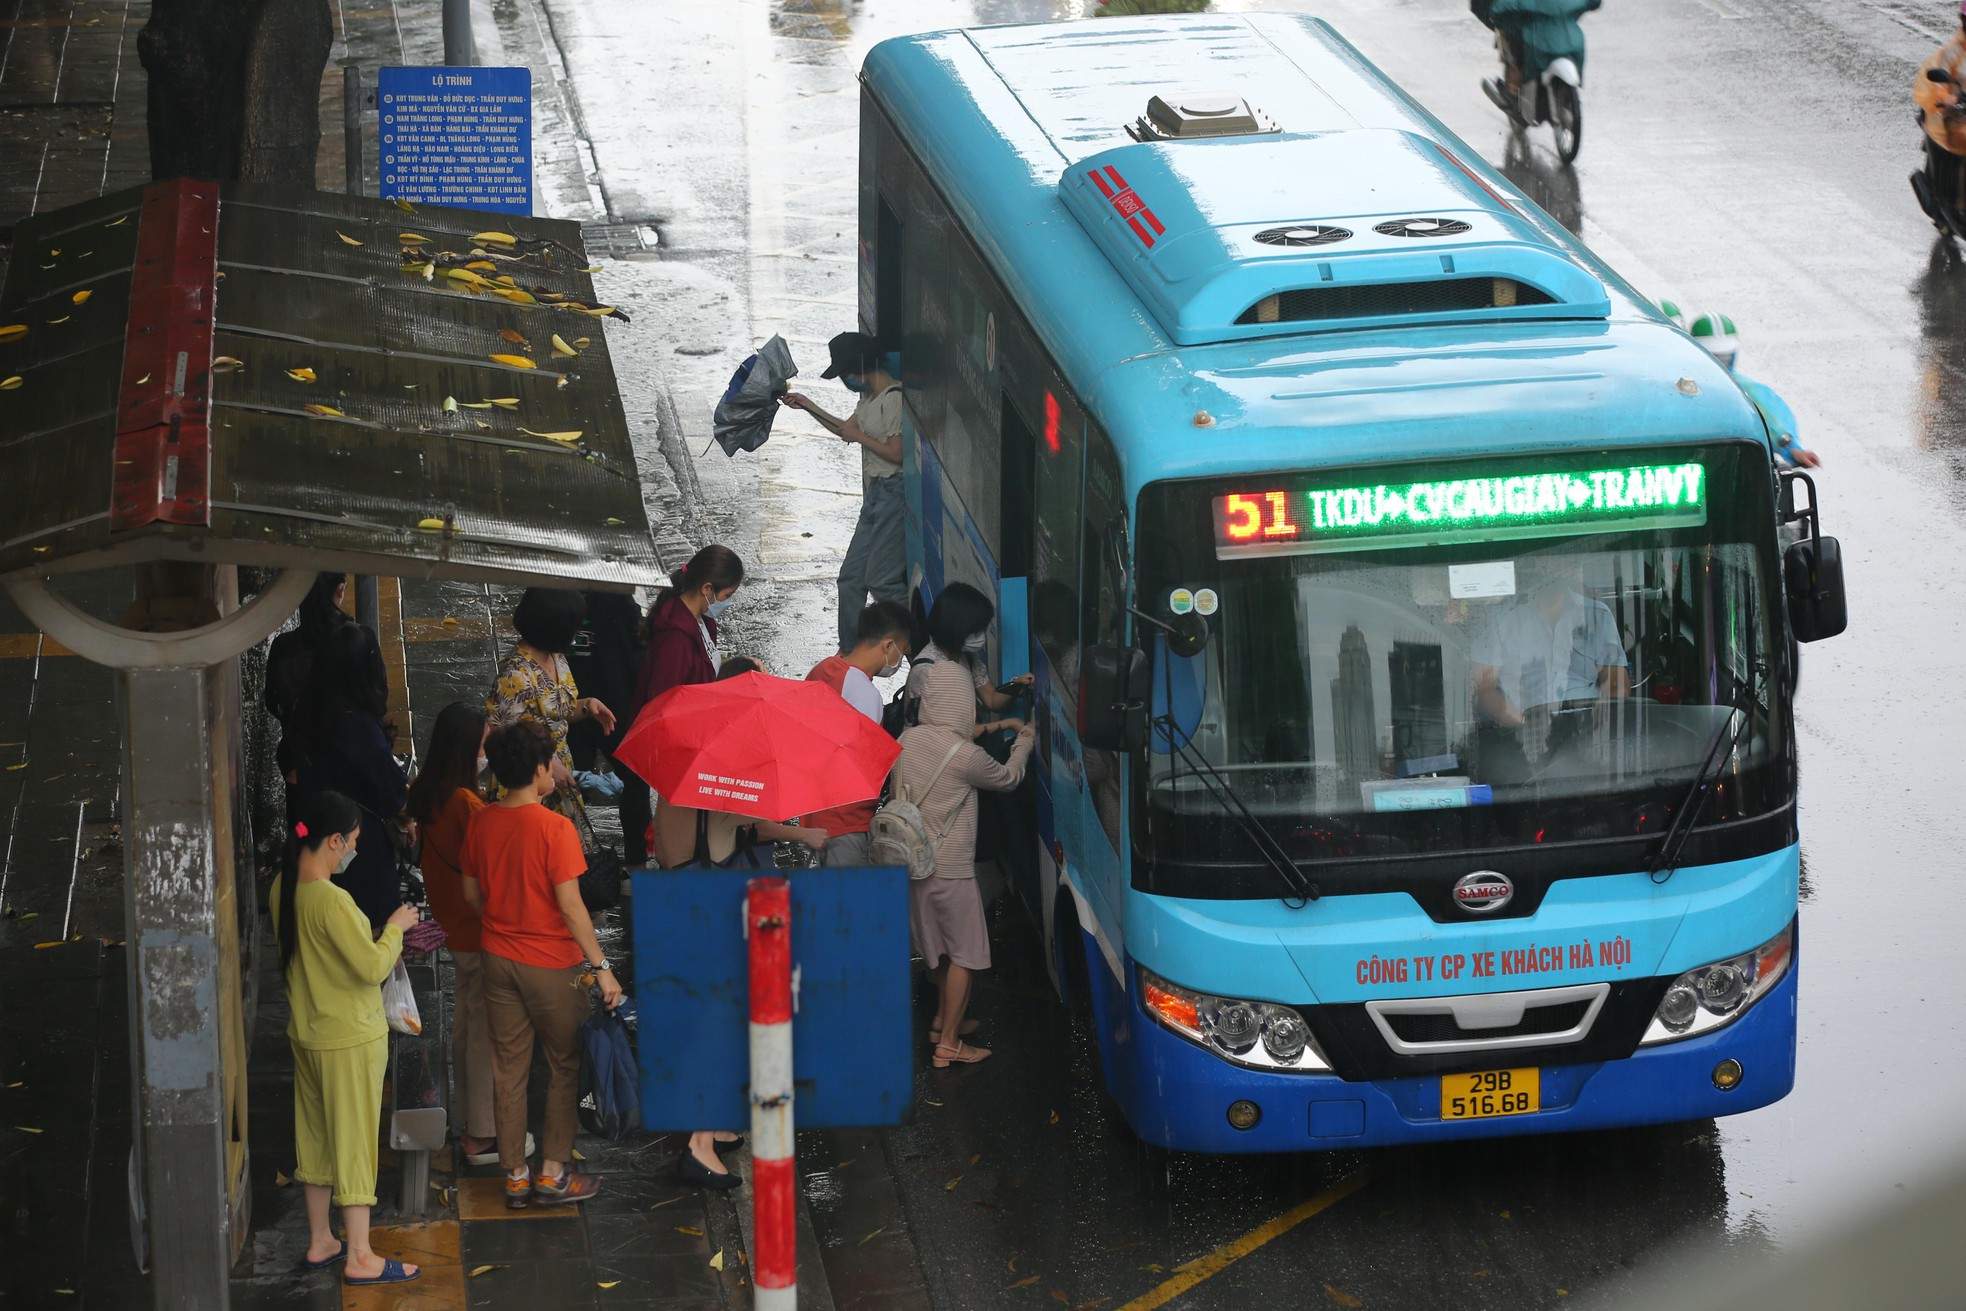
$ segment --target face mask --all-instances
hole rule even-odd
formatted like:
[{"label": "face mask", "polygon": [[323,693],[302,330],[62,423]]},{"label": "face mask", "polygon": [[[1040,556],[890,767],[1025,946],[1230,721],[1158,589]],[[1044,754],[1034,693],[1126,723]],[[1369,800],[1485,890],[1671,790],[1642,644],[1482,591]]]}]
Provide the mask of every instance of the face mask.
[{"label": "face mask", "polygon": [[864,393],[866,389],[865,379],[851,375],[842,375],[841,382],[849,391],[856,393]]},{"label": "face mask", "polygon": [[727,597],[720,600],[713,601],[706,609],[706,616],[715,619],[720,619],[727,613],[733,602],[734,597]]},{"label": "face mask", "polygon": [[335,876],[343,873],[351,866],[357,855],[357,847],[351,843],[342,856],[334,871]]},{"label": "face mask", "polygon": [[901,663],[901,658],[898,652],[891,661],[884,663],[876,677],[881,678],[887,678],[892,676],[899,670]]},{"label": "face mask", "polygon": [[476,773],[481,776],[489,769],[488,759],[485,755],[481,754],[477,757],[476,768]]},{"label": "face mask", "polygon": [[978,633],[968,638],[964,644],[964,651],[971,654],[979,654],[984,651],[986,644],[986,634]]}]

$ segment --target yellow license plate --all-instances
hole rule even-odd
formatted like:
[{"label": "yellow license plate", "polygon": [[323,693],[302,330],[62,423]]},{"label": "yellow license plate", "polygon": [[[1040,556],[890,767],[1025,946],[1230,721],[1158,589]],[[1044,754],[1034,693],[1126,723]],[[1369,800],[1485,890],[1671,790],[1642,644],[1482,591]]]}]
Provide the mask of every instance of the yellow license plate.
[{"label": "yellow license plate", "polygon": [[1540,1111],[1540,1071],[1537,1067],[1442,1075],[1440,1093],[1441,1119],[1449,1120],[1498,1117]]}]

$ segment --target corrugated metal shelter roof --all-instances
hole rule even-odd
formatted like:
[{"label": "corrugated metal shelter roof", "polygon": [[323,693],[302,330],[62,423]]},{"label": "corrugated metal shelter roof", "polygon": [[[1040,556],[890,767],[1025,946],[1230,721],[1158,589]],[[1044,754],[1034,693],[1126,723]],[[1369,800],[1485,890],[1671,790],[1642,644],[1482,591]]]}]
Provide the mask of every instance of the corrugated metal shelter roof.
[{"label": "corrugated metal shelter roof", "polygon": [[0,477],[10,508],[0,526],[0,572],[62,573],[142,560],[168,559],[621,589],[659,580],[626,422],[577,224],[436,207],[405,213],[390,202],[285,187],[172,181],[107,196],[21,223],[0,309]]}]

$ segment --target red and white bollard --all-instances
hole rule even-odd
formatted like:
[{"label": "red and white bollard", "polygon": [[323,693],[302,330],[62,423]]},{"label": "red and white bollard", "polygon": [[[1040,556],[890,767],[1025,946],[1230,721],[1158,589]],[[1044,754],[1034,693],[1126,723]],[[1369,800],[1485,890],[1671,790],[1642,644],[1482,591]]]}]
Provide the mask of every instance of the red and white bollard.
[{"label": "red and white bollard", "polygon": [[750,1015],[749,1035],[754,1249],[752,1253],[755,1311],[789,1311],[796,1306],[796,1192],[792,1018],[793,1008],[789,881],[779,876],[748,880],[745,924],[748,943]]}]

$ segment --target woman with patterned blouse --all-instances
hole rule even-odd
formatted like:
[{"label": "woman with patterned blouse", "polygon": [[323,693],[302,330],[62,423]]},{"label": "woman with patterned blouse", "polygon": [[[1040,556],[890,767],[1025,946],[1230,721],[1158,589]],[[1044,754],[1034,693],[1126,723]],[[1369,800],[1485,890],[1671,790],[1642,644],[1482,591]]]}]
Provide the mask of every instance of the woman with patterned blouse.
[{"label": "woman with patterned blouse", "polygon": [[487,714],[496,727],[530,718],[542,723],[554,737],[555,757],[550,768],[557,790],[543,801],[550,808],[565,814],[582,804],[567,743],[569,724],[577,720],[594,719],[604,734],[613,733],[616,717],[602,701],[580,697],[565,656],[586,617],[585,601],[578,592],[533,587],[525,592],[512,618],[520,640],[500,666],[493,691],[487,699]]}]

